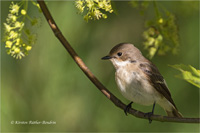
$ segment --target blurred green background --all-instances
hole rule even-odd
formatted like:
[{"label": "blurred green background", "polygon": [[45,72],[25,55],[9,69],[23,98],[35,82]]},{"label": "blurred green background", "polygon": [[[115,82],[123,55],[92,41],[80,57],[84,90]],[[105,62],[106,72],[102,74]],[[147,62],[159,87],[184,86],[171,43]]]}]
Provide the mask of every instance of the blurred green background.
[{"label": "blurred green background", "polygon": [[[150,125],[147,120],[137,118],[130,115],[126,116],[122,110],[114,106],[89,80],[78,67],[54,35],[42,14],[36,13],[37,12],[35,7],[30,6],[28,12],[31,15],[38,15],[41,19],[41,26],[36,30],[37,34],[37,41],[29,55],[21,60],[17,60],[6,54],[4,41],[1,46],[1,124],[2,132],[43,132],[87,132],[91,131],[100,132],[194,132],[199,132],[199,124],[186,124],[162,122],[153,121]],[[123,42],[131,42],[141,50],[144,55],[146,54],[142,45],[143,40],[142,35],[144,29],[144,21],[154,17],[153,6],[149,6],[148,13],[143,16],[140,15],[139,10],[133,8],[126,2],[115,2],[115,7],[117,10],[117,14],[109,14],[107,19],[103,19],[98,21],[91,21],[87,23],[83,20],[83,16],[78,14],[73,1],[62,1],[58,2],[48,1],[47,5],[61,31],[89,68],[110,91],[128,105],[129,101],[122,97],[117,88],[114,78],[114,69],[111,63],[107,61],[102,61],[101,57],[105,56],[114,45]],[[182,63],[187,65],[191,65],[199,69],[199,2],[189,1],[169,2],[158,2],[159,6],[168,10],[176,15],[179,28],[180,44],[180,50],[178,55],[155,56],[152,61],[157,66],[167,82],[177,107],[182,114],[186,117],[199,117],[199,89],[184,81],[175,77],[179,72],[167,65],[179,64]],[[47,125],[11,124],[11,121],[31,121],[55,121],[56,124]],[[10,2],[5,1],[1,3],[1,25],[2,27],[6,19]],[[133,104],[133,107],[144,112],[149,112],[153,106],[145,106]],[[157,105],[155,108],[155,114],[165,115],[164,110]]]}]

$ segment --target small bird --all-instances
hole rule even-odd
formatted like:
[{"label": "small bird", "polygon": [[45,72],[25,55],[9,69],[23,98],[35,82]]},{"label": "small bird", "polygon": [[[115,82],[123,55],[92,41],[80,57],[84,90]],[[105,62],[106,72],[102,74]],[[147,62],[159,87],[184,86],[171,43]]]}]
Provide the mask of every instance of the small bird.
[{"label": "small bird", "polygon": [[106,56],[101,59],[106,60],[110,60],[114,66],[116,70],[115,75],[115,79],[120,91],[125,98],[131,101],[126,107],[125,111],[124,109],[126,115],[133,102],[138,104],[145,105],[153,105],[153,107],[152,112],[146,113],[148,115],[149,121],[150,122],[151,122],[150,118],[153,114],[155,105],[156,103],[160,105],[166,112],[168,116],[173,117],[182,117],[181,113],[178,110],[171,96],[170,92],[166,83],[163,77],[160,73],[156,66],[148,60],[143,56],[139,49],[136,48],[133,44],[127,43],[120,43],[111,49],[110,53]]}]

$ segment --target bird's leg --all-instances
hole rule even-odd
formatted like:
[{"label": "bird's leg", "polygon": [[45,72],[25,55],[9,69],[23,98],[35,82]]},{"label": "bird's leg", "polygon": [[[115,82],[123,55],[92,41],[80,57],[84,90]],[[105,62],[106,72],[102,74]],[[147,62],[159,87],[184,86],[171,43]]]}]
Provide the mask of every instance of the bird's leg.
[{"label": "bird's leg", "polygon": [[153,115],[156,102],[154,102],[152,112],[145,113],[144,117],[145,116],[147,115],[148,117],[149,123],[151,123],[153,121],[149,118]]},{"label": "bird's leg", "polygon": [[130,102],[126,107],[124,110],[124,111],[127,116],[127,113],[131,107],[131,106],[133,102]]}]

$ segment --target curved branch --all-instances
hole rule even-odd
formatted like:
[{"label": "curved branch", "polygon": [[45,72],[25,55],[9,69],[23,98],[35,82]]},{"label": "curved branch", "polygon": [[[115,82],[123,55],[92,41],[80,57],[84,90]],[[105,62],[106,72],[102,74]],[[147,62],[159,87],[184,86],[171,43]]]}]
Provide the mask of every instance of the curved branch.
[{"label": "curved branch", "polygon": [[[50,13],[44,1],[42,0],[37,0],[44,15],[46,19],[49,24],[55,35],[60,41],[61,43],[69,53],[74,60],[80,68],[91,81],[102,93],[118,107],[124,110],[126,107],[127,106],[123,103],[107,89],[103,86],[103,85],[93,74],[88,68],[82,60],[77,54],[74,50],[69,43],[62,34],[55,22]],[[198,123],[200,122],[200,118],[181,118],[171,117],[156,115],[152,115],[151,118],[153,120],[164,122],[171,122],[190,123]],[[144,115],[145,113],[139,111],[131,108],[128,112],[128,113],[133,115],[134,116],[139,118],[148,119],[148,118],[147,114],[146,116]]]}]

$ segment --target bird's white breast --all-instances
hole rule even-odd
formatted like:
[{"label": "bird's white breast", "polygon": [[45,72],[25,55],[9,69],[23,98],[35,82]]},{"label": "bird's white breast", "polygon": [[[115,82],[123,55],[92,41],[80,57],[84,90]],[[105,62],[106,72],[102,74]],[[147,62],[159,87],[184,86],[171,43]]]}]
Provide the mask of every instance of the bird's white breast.
[{"label": "bird's white breast", "polygon": [[[154,102],[158,100],[158,96],[159,96],[158,92],[150,85],[148,79],[143,75],[142,71],[136,71],[128,69],[127,69],[124,67],[119,67],[116,72],[115,76],[116,82],[122,95],[129,100],[139,104],[146,105],[150,105],[154,103]],[[125,66],[124,63],[123,66]]]}]

